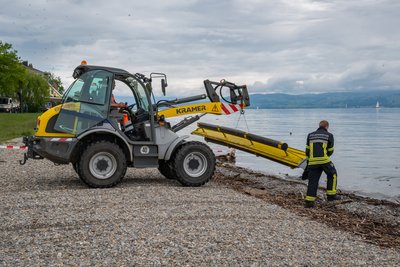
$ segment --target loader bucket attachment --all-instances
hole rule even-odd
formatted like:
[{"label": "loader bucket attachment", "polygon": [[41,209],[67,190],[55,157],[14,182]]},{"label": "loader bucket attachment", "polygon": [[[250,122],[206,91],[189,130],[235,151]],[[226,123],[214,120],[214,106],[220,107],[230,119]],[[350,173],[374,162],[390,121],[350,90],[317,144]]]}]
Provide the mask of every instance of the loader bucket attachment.
[{"label": "loader bucket attachment", "polygon": [[290,147],[285,143],[260,136],[235,129],[204,123],[198,123],[198,127],[192,134],[203,136],[207,142],[210,142],[229,147],[235,148],[276,162],[293,168],[305,168],[306,162],[306,155],[303,151]]}]

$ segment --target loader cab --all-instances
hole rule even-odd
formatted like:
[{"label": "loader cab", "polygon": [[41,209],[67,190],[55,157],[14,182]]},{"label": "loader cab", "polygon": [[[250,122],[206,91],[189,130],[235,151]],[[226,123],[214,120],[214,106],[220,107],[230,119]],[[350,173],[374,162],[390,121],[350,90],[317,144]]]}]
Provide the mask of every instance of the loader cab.
[{"label": "loader cab", "polygon": [[[75,69],[73,77],[76,79],[63,96],[61,108],[59,115],[54,125],[54,129],[59,132],[71,134],[78,136],[94,127],[111,127],[115,130],[123,134],[132,141],[150,141],[154,140],[153,126],[154,124],[149,93],[142,82],[126,71],[119,69],[104,67],[81,65]],[[127,116],[134,127],[135,131],[127,132],[122,122]],[[128,104],[123,107],[114,105],[115,103],[113,99],[118,102],[122,102]]]}]

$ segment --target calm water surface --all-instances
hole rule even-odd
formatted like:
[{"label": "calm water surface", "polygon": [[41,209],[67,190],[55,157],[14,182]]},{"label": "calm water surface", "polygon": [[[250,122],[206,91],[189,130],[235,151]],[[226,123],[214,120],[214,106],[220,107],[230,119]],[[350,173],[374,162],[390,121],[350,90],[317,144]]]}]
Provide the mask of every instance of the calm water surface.
[{"label": "calm water surface", "polygon": [[[249,132],[270,138],[287,142],[290,146],[304,150],[307,134],[316,129],[320,120],[325,119],[330,122],[330,130],[335,136],[335,152],[331,158],[338,171],[338,188],[380,198],[392,199],[400,201],[400,109],[395,108],[391,109],[387,108],[376,109],[359,108],[361,109],[306,109],[262,110],[246,110],[245,116],[248,126]],[[293,180],[303,172],[299,169],[292,169],[268,160],[238,150],[237,155],[237,165],[261,171],[265,173],[284,177]],[[206,115],[200,121],[236,128],[240,114],[234,114],[229,116],[222,116]],[[228,151],[223,147],[209,143],[216,154]],[[242,115],[239,122],[238,129],[248,131]],[[187,134],[196,128],[195,124],[181,131],[180,134]],[[199,136],[191,136],[192,139],[202,140]],[[321,180],[321,184],[327,183],[324,176]]]}]

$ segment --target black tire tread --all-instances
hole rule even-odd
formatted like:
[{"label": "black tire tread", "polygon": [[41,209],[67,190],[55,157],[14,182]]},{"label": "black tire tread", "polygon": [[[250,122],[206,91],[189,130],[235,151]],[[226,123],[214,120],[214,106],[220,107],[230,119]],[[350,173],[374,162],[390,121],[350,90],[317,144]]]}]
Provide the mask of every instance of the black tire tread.
[{"label": "black tire tread", "polygon": [[[99,140],[101,141],[94,142],[86,146],[83,150],[80,158],[78,162],[77,167],[78,171],[77,172],[80,178],[84,183],[90,187],[97,188],[107,188],[112,187],[116,185],[121,182],[126,173],[127,168],[127,164],[124,152],[123,151],[117,144],[104,140]],[[84,163],[85,158],[90,151],[95,147],[99,145],[100,144],[106,144],[111,147],[113,151],[117,151],[118,154],[119,152],[122,159],[123,160],[120,160],[122,165],[123,171],[119,178],[114,181],[114,182],[107,184],[99,185],[101,184],[96,184],[88,180],[83,173]]]},{"label": "black tire tread", "polygon": [[169,161],[160,160],[158,169],[163,176],[168,179],[175,180],[176,180],[176,173],[174,169],[173,168],[172,163],[169,159]]},{"label": "black tire tread", "polygon": [[[172,166],[176,173],[176,178],[183,186],[198,187],[203,185],[210,181],[215,172],[216,164],[216,159],[214,154],[210,148],[205,144],[201,142],[195,141],[189,141],[191,142],[186,142],[181,145],[175,152],[171,161]],[[209,165],[207,171],[202,176],[206,175],[205,179],[200,179],[196,182],[190,181],[185,178],[186,173],[181,165],[184,159],[186,150],[195,147],[200,147],[206,151],[208,155],[207,159],[210,161],[208,165]]]}]

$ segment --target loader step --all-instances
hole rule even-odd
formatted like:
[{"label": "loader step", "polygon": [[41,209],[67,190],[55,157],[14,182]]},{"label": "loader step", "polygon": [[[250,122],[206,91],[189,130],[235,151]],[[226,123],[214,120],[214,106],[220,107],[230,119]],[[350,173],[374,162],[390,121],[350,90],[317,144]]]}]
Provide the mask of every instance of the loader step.
[{"label": "loader step", "polygon": [[203,136],[207,142],[210,142],[244,151],[276,162],[293,168],[305,168],[306,164],[306,157],[305,152],[294,148],[290,147],[285,143],[235,129],[206,123],[198,123],[198,127],[192,134]]}]

